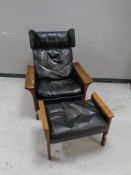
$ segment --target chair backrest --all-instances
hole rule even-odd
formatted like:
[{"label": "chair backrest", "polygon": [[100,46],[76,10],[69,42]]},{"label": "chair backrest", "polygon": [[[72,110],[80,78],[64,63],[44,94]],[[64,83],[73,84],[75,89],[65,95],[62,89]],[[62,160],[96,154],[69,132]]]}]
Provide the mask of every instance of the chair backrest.
[{"label": "chair backrest", "polygon": [[29,30],[30,47],[31,47],[33,51],[33,55],[35,68],[36,74],[39,80],[40,79],[48,79],[57,80],[64,79],[70,76],[72,72],[73,68],[73,64],[72,62],[73,58],[72,51],[71,47],[74,47],[75,45],[75,33],[74,29],[69,29],[68,31],[52,32],[37,32],[33,30]]}]

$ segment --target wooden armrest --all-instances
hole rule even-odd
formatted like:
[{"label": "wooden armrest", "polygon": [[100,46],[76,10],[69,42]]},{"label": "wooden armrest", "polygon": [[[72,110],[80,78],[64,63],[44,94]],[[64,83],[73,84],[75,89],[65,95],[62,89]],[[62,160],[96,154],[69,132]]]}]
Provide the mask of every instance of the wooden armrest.
[{"label": "wooden armrest", "polygon": [[104,102],[98,95],[95,91],[91,96],[91,97],[100,108],[105,115],[108,119],[112,119],[114,116],[114,115],[110,109],[109,108]]},{"label": "wooden armrest", "polygon": [[44,130],[48,130],[49,131],[48,119],[47,118],[45,107],[43,100],[39,100],[39,106],[41,117],[42,122],[42,126]]},{"label": "wooden armrest", "polygon": [[25,85],[25,89],[34,89],[35,85],[35,75],[34,66],[32,65],[28,65],[27,68],[26,76]]},{"label": "wooden armrest", "polygon": [[76,72],[83,82],[85,84],[90,84],[93,80],[83,68],[80,64],[81,63],[77,62],[75,64],[74,62],[74,67]]}]

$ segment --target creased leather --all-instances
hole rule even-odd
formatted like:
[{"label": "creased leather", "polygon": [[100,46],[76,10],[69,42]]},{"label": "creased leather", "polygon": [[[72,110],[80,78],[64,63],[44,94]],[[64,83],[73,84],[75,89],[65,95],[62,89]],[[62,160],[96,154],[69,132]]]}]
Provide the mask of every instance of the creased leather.
[{"label": "creased leather", "polygon": [[63,141],[71,139],[85,136],[94,134],[101,133],[105,131],[107,127],[107,123],[104,118],[102,113],[100,113],[92,100],[87,100],[89,101],[79,101],[69,102],[65,102],[54,104],[46,105],[46,108],[48,119],[51,132],[51,137],[52,143],[54,143],[58,141]]},{"label": "creased leather", "polygon": [[68,31],[44,32],[37,32],[33,30],[29,30],[30,47],[32,48],[34,61],[36,80],[36,93],[38,98],[44,98],[47,103],[55,102],[55,97],[56,99],[56,103],[58,100],[63,101],[64,99],[68,101],[70,96],[72,100],[73,99],[81,99],[82,97],[82,86],[76,78],[71,79],[74,75],[73,64],[73,58],[72,51],[71,47],[75,47],[75,33],[74,29],[69,29]]},{"label": "creased leather", "polygon": [[58,49],[46,49],[48,50],[42,49],[44,50],[39,49],[35,49],[33,52],[34,61],[36,72],[38,79],[55,79],[53,80],[63,79],[69,77],[72,72],[73,68],[72,60],[73,60],[72,54],[72,50],[70,48],[60,49],[56,48]]}]

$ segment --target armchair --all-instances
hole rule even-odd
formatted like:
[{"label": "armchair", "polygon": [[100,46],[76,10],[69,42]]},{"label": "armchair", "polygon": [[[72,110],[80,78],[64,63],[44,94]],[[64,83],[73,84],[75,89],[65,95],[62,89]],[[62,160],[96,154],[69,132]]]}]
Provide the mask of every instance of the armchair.
[{"label": "armchair", "polygon": [[68,31],[54,32],[37,32],[33,30],[29,31],[30,46],[33,52],[34,65],[28,65],[27,68],[26,79],[25,84],[25,88],[31,92],[33,98],[36,114],[36,118],[39,119],[38,114],[39,106],[37,101],[44,99],[44,104],[50,104],[59,102],[72,101],[84,99],[84,101],[86,97],[86,93],[88,86],[92,83],[92,78],[85,71],[82,67],[79,62],[73,63],[73,58],[72,49],[75,45],[75,33],[74,29],[69,29]]}]

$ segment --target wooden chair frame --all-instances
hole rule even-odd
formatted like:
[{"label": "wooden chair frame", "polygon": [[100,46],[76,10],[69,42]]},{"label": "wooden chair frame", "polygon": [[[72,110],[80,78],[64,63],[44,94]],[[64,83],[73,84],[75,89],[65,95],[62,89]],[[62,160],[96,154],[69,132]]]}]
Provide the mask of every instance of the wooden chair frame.
[{"label": "wooden chair frame", "polygon": [[[107,105],[104,102],[97,94],[95,91],[91,96],[92,100],[96,103],[103,114],[103,117],[106,119],[107,123],[107,128],[105,132],[103,134],[101,141],[101,145],[104,146],[105,146],[107,138],[108,133],[110,128],[112,117],[113,119],[114,115]],[[48,159],[51,160],[51,145],[50,134],[50,130],[48,122],[48,119],[46,113],[45,106],[43,100],[39,100],[39,105],[40,113],[42,124],[43,130],[44,130],[47,142],[47,143]]]},{"label": "wooden chair frame", "polygon": [[36,118],[38,121],[39,118],[38,113],[39,107],[38,102],[36,97],[35,88],[35,73],[34,66],[32,65],[28,65],[27,68],[26,76],[25,85],[25,89],[27,89],[32,95],[34,103],[34,107],[36,112]]},{"label": "wooden chair frame", "polygon": [[[37,121],[39,119],[38,112],[39,108],[38,101],[36,97],[35,90],[35,70],[33,65],[28,65],[27,68],[26,76],[25,85],[25,89],[27,89],[32,95],[34,103],[34,107],[36,112],[36,117]],[[82,81],[83,83],[83,98],[85,101],[86,97],[86,92],[88,87],[92,82],[93,80],[89,75],[83,68],[80,64],[81,63],[77,62],[73,64],[74,66],[74,68],[76,72]]]}]

